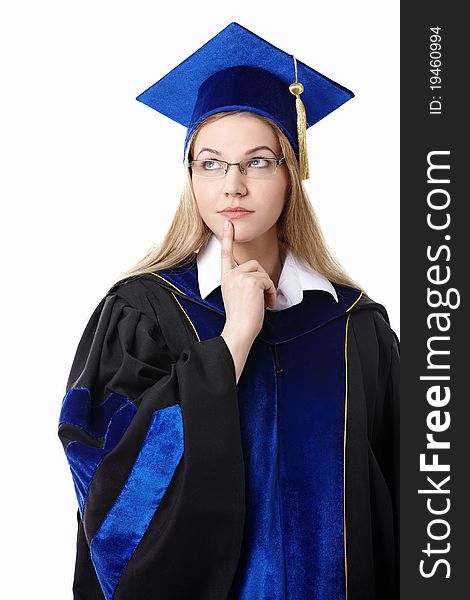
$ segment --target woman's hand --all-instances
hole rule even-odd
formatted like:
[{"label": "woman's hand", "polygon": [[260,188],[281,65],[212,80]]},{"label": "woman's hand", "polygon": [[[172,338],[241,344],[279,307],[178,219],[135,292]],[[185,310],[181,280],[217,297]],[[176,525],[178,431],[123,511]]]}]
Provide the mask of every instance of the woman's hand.
[{"label": "woman's hand", "polygon": [[228,220],[228,228],[223,231],[221,254],[221,289],[226,315],[226,326],[235,326],[238,331],[247,337],[254,339],[262,328],[264,318],[265,304],[273,309],[276,303],[276,289],[273,282],[263,267],[255,260],[250,260],[237,266],[233,254],[233,242],[234,228],[232,222]]},{"label": "woman's hand", "polygon": [[226,315],[226,323],[221,334],[228,346],[234,359],[237,383],[246,361],[247,356],[252,344],[262,327],[264,319],[265,303],[272,309],[276,303],[276,289],[273,282],[263,267],[255,260],[248,261],[237,266],[233,254],[233,224],[228,220],[228,227],[223,233],[221,255],[221,289]]}]

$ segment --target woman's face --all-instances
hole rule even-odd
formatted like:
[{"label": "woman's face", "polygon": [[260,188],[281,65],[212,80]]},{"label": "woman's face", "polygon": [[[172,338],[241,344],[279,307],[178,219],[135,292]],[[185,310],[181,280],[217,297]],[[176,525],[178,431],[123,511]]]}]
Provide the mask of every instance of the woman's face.
[{"label": "woman's face", "polygon": [[[220,240],[223,234],[223,223],[228,217],[234,225],[235,242],[248,242],[256,239],[264,234],[276,236],[276,223],[286,202],[289,184],[289,175],[287,167],[283,163],[271,177],[266,179],[252,179],[241,173],[237,166],[231,166],[224,178],[214,179],[192,176],[193,187],[199,211],[204,222]],[[208,123],[201,128],[196,137],[193,147],[193,160],[217,159],[232,163],[247,159],[258,157],[279,159],[282,154],[277,136],[269,125],[252,113],[246,112],[225,116]],[[238,218],[231,218],[220,213],[227,207],[241,207],[254,212]]]}]

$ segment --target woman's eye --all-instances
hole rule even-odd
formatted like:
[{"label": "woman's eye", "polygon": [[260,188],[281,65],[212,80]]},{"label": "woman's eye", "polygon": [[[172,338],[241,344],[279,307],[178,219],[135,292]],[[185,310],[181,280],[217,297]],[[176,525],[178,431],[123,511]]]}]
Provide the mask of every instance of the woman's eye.
[{"label": "woman's eye", "polygon": [[253,158],[255,159],[251,159],[248,163],[248,167],[261,168],[270,166],[269,165],[269,161],[268,159],[258,158]]},{"label": "woman's eye", "polygon": [[221,167],[221,165],[219,161],[211,160],[205,160],[207,161],[203,161],[203,168],[207,170],[213,170]]}]

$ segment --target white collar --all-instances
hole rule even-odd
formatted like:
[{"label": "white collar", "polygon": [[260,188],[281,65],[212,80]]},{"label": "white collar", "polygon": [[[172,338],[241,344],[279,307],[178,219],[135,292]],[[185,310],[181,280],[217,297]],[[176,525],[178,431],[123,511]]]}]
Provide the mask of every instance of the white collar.
[{"label": "white collar", "polygon": [[[305,261],[295,256],[290,249],[287,249],[277,289],[277,301],[275,309],[266,308],[269,310],[281,310],[299,303],[303,300],[303,290],[311,289],[327,291],[339,302],[336,291],[332,284],[327,278],[312,267]],[[221,244],[216,236],[212,234],[205,248],[197,253],[197,260],[198,280],[201,297],[205,298],[220,285],[221,261]]]}]

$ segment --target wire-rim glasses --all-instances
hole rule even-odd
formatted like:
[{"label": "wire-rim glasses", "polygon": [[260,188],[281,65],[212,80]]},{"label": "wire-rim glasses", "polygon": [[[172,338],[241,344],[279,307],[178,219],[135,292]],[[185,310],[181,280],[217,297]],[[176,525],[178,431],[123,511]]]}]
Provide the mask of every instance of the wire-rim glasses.
[{"label": "wire-rim glasses", "polygon": [[194,175],[198,177],[209,178],[224,178],[231,166],[238,166],[241,173],[250,178],[259,179],[272,177],[276,173],[278,166],[282,165],[285,161],[285,157],[281,157],[280,159],[260,157],[255,157],[234,163],[230,163],[226,161],[215,159],[191,160],[188,165]]}]

